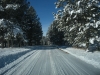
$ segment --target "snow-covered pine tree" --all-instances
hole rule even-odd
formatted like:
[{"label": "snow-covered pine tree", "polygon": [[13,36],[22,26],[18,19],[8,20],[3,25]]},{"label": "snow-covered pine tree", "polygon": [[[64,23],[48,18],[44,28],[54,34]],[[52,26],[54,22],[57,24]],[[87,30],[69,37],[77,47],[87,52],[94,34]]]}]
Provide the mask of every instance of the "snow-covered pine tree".
[{"label": "snow-covered pine tree", "polygon": [[[59,1],[55,3],[57,8],[61,7],[61,9],[62,9],[60,14],[58,12],[55,16],[56,20],[60,21],[59,22],[59,25],[60,29],[64,29],[65,36],[65,40],[68,40],[71,44],[79,46],[85,45],[83,46],[88,47],[89,45],[89,43],[91,43],[90,39],[93,38],[95,38],[99,36],[99,31],[100,33],[99,28],[100,30],[99,26],[100,14],[100,1],[98,0],[57,0]],[[61,15],[59,19],[58,17],[59,15]]]},{"label": "snow-covered pine tree", "polygon": [[[80,5],[82,5],[78,7],[82,8],[82,12],[83,10],[82,15],[82,17],[81,15],[82,19],[81,26],[79,27],[79,31],[76,39],[75,40],[77,39],[77,44],[80,45],[84,44],[85,46],[85,43],[87,48],[89,45],[89,44],[93,44],[93,40],[92,43],[90,40],[92,39],[97,40],[95,39],[98,35],[97,31],[98,33],[98,26],[100,25],[96,26],[96,22],[100,20],[100,16],[99,18],[100,12],[100,6],[99,8],[100,3],[99,5],[100,1],[98,0],[93,1],[95,0],[87,0],[85,1],[80,1]],[[79,43],[78,41],[79,39]],[[78,2],[79,4],[79,1]]]},{"label": "snow-covered pine tree", "polygon": [[0,19],[3,19],[8,22],[7,23],[6,26],[7,24],[7,30],[8,30],[5,37],[6,39],[7,42],[8,40],[8,46],[13,46],[14,38],[15,38],[17,33],[16,32],[20,33],[19,32],[22,34],[22,31],[20,27],[22,19],[29,5],[27,1],[25,0],[0,0]]},{"label": "snow-covered pine tree", "polygon": [[[57,13],[57,15],[55,15],[55,18],[58,20],[59,24],[58,27],[60,27],[59,29],[61,29],[62,31],[64,31],[64,36],[66,37],[64,39],[69,42],[70,44],[74,43],[74,39],[76,37],[77,29],[78,27],[77,27],[77,21],[75,20],[76,19],[76,15],[75,15],[75,2],[73,0],[58,0],[58,2],[55,3],[57,7],[60,7],[61,6],[61,9],[60,9],[61,10],[60,13]],[[61,15],[60,18],[57,19],[57,17],[56,16]],[[63,7],[63,8],[62,7]],[[62,9],[62,10],[61,9]]]}]

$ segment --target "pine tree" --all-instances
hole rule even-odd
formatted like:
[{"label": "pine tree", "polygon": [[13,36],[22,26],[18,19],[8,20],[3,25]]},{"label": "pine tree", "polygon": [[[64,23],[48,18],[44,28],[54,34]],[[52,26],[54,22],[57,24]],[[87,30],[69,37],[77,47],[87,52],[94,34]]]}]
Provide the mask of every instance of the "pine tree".
[{"label": "pine tree", "polygon": [[21,23],[21,20],[24,14],[26,9],[27,9],[28,5],[27,1],[25,0],[0,0],[0,8],[3,8],[1,9],[3,10],[0,9],[0,19],[3,19],[8,22],[7,23],[6,26],[7,24],[7,30],[8,30],[6,34],[5,33],[6,36],[4,37],[8,39],[5,40],[8,41],[8,46],[10,46],[10,43],[13,48],[13,42],[16,35],[13,34],[15,34],[14,30],[17,28],[19,31],[20,27],[19,27]]},{"label": "pine tree", "polygon": [[58,23],[56,22],[58,21],[53,21],[53,22],[50,26],[47,33],[47,37],[49,38],[51,43],[55,45],[64,45],[64,33],[61,31],[56,27]]},{"label": "pine tree", "polygon": [[29,7],[29,8],[24,16],[23,21],[23,26],[21,26],[26,35],[26,39],[28,40],[28,44],[31,45],[36,44],[40,44],[40,41],[42,37],[42,31],[41,24],[35,10],[33,7]]},{"label": "pine tree", "polygon": [[[5,19],[3,20],[7,21],[7,33],[4,33],[5,36],[3,37],[7,38],[6,41],[8,41],[8,46],[10,46],[10,43],[13,48],[13,44],[16,38],[16,40],[19,40],[19,36],[23,37],[22,38],[22,39],[20,37],[20,41],[23,40],[24,42],[24,40],[28,40],[29,45],[32,45],[34,41],[34,44],[40,44],[40,41],[42,37],[42,29],[41,24],[39,20],[39,18],[36,13],[35,9],[32,7],[31,7],[29,2],[26,1],[28,0],[0,0],[0,19]],[[2,29],[2,27],[0,27],[1,31]],[[19,44],[20,47],[20,42]]]},{"label": "pine tree", "polygon": [[55,20],[58,20],[59,23],[58,26],[61,30],[64,30],[65,41],[66,40],[70,43],[79,47],[80,46],[82,46],[82,44],[86,44],[87,49],[89,46],[89,45],[91,38],[95,38],[95,41],[97,36],[99,39],[99,34],[100,36],[99,31],[100,33],[99,28],[100,30],[99,26],[100,14],[100,1],[98,0],[59,0],[55,3],[57,8],[61,8],[60,13],[55,14],[54,17],[55,15]]}]

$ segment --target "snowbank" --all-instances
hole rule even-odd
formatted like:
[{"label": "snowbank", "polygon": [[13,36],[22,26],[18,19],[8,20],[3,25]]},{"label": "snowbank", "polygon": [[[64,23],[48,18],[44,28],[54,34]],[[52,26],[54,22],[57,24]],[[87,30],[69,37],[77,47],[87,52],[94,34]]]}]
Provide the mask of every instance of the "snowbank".
[{"label": "snowbank", "polygon": [[35,50],[31,51],[25,54],[16,60],[8,64],[5,64],[7,65],[2,68],[0,68],[0,75],[4,75],[5,71],[6,72],[11,68],[12,68],[22,61],[27,58],[35,52]]},{"label": "snowbank", "polygon": [[32,54],[37,54],[37,50],[44,50],[49,49],[53,49],[56,47],[49,46],[51,47],[45,46],[26,46],[28,47],[18,48],[3,48],[5,49],[0,48],[0,75],[4,75],[4,73],[5,73],[10,69],[16,66],[17,64],[22,62],[23,63],[22,61],[26,59],[27,59],[31,58],[28,56],[32,56]]},{"label": "snowbank", "polygon": [[13,54],[17,54],[17,53],[29,50],[30,49],[24,48],[0,48],[0,58],[4,56],[7,56]]},{"label": "snowbank", "polygon": [[92,52],[94,53],[90,52],[86,52],[85,50],[73,48],[68,48],[64,49],[64,47],[62,50],[69,53],[74,56],[88,63],[93,65],[94,67],[99,68],[100,68],[100,52],[98,51]]},{"label": "snowbank", "polygon": [[36,49],[34,48],[36,47],[26,47],[22,48],[3,48],[5,49],[0,48],[0,68],[2,68],[6,66],[6,65],[11,63],[16,60],[20,57]]}]

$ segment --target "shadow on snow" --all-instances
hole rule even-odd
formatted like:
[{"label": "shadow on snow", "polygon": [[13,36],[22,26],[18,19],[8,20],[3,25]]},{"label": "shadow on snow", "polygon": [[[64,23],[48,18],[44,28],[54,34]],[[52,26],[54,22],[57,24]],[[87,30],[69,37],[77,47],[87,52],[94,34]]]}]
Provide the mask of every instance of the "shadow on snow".
[{"label": "shadow on snow", "polygon": [[15,54],[11,54],[6,56],[2,56],[0,59],[0,68],[6,67],[4,66],[16,60],[20,57],[31,51],[36,50],[46,50],[57,49],[57,47],[49,46],[28,46],[26,47],[22,47],[28,49],[27,51],[20,52]]}]

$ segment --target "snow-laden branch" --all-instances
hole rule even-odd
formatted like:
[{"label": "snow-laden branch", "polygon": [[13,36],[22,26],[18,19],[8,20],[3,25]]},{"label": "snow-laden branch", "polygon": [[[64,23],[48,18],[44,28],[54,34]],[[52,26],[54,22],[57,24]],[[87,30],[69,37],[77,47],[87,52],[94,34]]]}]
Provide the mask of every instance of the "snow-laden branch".
[{"label": "snow-laden branch", "polygon": [[4,8],[7,9],[11,9],[15,10],[19,8],[21,6],[18,4],[6,4],[8,5]]},{"label": "snow-laden branch", "polygon": [[4,11],[4,9],[0,4],[0,11]]}]

